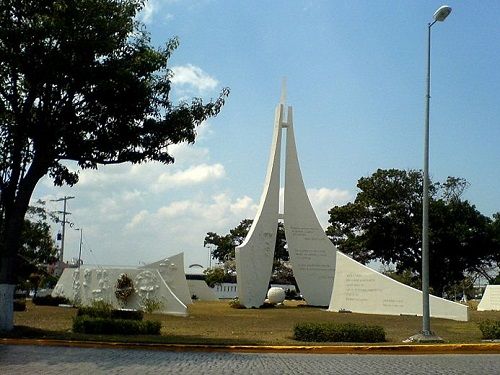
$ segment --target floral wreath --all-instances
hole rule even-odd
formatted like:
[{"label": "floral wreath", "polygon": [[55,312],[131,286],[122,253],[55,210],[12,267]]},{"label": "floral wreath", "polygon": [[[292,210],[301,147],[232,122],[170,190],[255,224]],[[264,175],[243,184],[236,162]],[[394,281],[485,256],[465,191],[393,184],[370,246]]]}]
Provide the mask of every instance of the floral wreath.
[{"label": "floral wreath", "polygon": [[126,303],[129,298],[134,292],[134,288],[132,279],[126,274],[121,274],[118,279],[115,286],[115,295],[118,300],[124,303]]}]

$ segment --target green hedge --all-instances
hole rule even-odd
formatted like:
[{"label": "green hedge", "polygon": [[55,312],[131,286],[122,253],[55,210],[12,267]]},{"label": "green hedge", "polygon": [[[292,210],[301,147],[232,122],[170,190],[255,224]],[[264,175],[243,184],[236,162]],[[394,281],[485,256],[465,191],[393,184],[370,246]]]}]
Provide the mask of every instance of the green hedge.
[{"label": "green hedge", "polygon": [[35,305],[53,306],[57,306],[60,304],[69,304],[69,300],[67,298],[61,297],[53,297],[50,295],[46,295],[48,296],[38,297],[38,296],[33,298],[32,301]]},{"label": "green hedge", "polygon": [[481,337],[484,339],[500,339],[500,321],[496,321],[486,320],[479,323],[479,327],[481,331],[483,336]]},{"label": "green hedge", "polygon": [[92,334],[111,334],[134,335],[159,335],[161,328],[161,322],[157,321],[144,321],[120,319],[97,318],[84,315],[75,317],[73,321],[73,332]]},{"label": "green hedge", "polygon": [[15,299],[13,303],[13,307],[14,311],[20,312],[21,311],[26,311],[26,301],[24,300],[19,300]]},{"label": "green hedge", "polygon": [[350,323],[343,324],[330,322],[324,323],[298,323],[294,328],[294,339],[299,341],[318,342],[385,342],[385,330],[380,326],[372,326]]},{"label": "green hedge", "polygon": [[135,320],[140,321],[143,319],[144,313],[139,310],[124,310],[108,309],[100,307],[88,306],[78,308],[77,316],[88,316],[94,318],[112,319]]}]

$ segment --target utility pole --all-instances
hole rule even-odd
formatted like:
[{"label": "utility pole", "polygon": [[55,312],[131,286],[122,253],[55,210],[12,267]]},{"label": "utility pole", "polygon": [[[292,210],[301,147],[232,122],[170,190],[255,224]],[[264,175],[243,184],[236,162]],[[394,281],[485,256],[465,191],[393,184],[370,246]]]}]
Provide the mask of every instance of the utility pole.
[{"label": "utility pole", "polygon": [[69,200],[75,198],[74,196],[65,196],[61,198],[55,200],[51,200],[54,202],[58,202],[62,201],[64,202],[63,207],[63,211],[57,211],[57,213],[61,213],[63,215],[62,224],[62,229],[61,244],[59,260],[61,262],[63,262],[64,249],[65,235],[65,224],[67,223],[66,219],[66,215],[68,215],[72,213],[68,212],[67,211],[67,200]]},{"label": "utility pole", "polygon": [[79,248],[78,265],[78,269],[80,269],[81,261],[82,244],[83,234],[83,228],[80,228],[76,230],[79,230],[80,232],[80,239]]}]

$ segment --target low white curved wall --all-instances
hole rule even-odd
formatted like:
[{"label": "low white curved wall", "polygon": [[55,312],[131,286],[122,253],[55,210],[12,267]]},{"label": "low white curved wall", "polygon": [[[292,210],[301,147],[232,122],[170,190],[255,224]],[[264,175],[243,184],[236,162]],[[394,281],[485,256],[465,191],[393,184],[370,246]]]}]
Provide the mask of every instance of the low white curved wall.
[{"label": "low white curved wall", "polygon": [[[395,315],[422,315],[422,292],[392,279],[350,258],[337,250],[337,262],[333,290],[328,311],[340,311],[345,310],[360,313]],[[462,321],[468,321],[468,308],[464,305],[431,295],[430,300],[430,317],[443,318]]]}]

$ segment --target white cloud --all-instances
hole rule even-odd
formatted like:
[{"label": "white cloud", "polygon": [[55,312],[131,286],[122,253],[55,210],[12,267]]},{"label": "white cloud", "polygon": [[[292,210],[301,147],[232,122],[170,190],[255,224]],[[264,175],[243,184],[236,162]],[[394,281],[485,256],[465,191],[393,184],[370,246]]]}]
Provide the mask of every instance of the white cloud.
[{"label": "white cloud", "polygon": [[[112,188],[115,193],[120,192],[124,194],[124,198],[129,200],[139,198],[146,190],[157,193],[173,188],[198,185],[224,178],[226,174],[224,166],[219,163],[190,165],[182,170],[182,165],[192,161],[208,158],[208,149],[191,149],[179,147],[173,151],[180,155],[175,164],[165,165],[160,163],[128,164],[102,167],[97,170],[86,170],[80,171],[78,189],[97,190]],[[50,179],[46,179],[43,183],[47,187],[51,187]]]},{"label": "white cloud", "polygon": [[174,201],[165,206],[161,207],[154,212],[147,212],[143,210],[136,214],[127,224],[127,228],[146,226],[172,228],[171,222],[187,224],[182,230],[184,231],[197,226],[203,226],[207,231],[228,230],[245,218],[253,218],[257,210],[257,204],[250,198],[246,196],[234,199],[234,201],[226,192],[212,196],[208,200],[203,197],[195,199],[187,200]]},{"label": "white cloud", "polygon": [[146,0],[143,8],[138,15],[139,20],[147,25],[151,25],[152,23],[157,22],[158,18],[164,22],[168,22],[175,17],[172,13],[166,11],[167,6],[170,6],[179,1],[177,0]]},{"label": "white cloud", "polygon": [[344,204],[351,200],[352,196],[350,192],[346,190],[323,188],[316,189],[312,188],[306,190],[313,206],[329,205],[331,209],[335,205]]},{"label": "white cloud", "polygon": [[139,15],[139,19],[146,24],[150,24],[155,16],[158,10],[158,4],[156,0],[149,0],[147,1],[146,1],[142,10]]},{"label": "white cloud", "polygon": [[217,163],[212,165],[203,164],[192,166],[185,170],[178,171],[173,173],[169,171],[160,174],[151,188],[153,192],[158,193],[173,188],[187,186],[193,186],[220,179],[225,177],[225,170],[222,164]]},{"label": "white cloud", "polygon": [[191,64],[189,64],[182,66],[176,66],[172,68],[174,74],[171,80],[174,88],[180,91],[181,95],[187,95],[193,92],[200,94],[206,93],[216,88],[219,83],[217,80],[209,75],[200,68]]},{"label": "white cloud", "polygon": [[230,210],[233,214],[238,215],[242,218],[240,219],[250,218],[248,217],[243,217],[244,215],[249,213],[250,212],[257,211],[257,204],[255,204],[251,198],[247,196],[244,196],[244,197],[236,199],[236,201],[230,205]]},{"label": "white cloud", "polygon": [[[328,211],[336,205],[343,205],[352,199],[352,196],[350,192],[346,190],[323,188],[312,188],[306,189],[309,200],[320,223],[324,229],[329,225],[328,220],[329,218]],[[280,202],[279,206],[280,212],[283,212],[284,189],[280,188]]]},{"label": "white cloud", "polygon": [[328,211],[332,208],[337,205],[342,205],[346,203],[352,199],[352,196],[350,192],[346,190],[323,188],[316,189],[312,188],[307,190],[308,196],[315,211],[317,217],[324,229],[329,225],[328,220],[329,218]]},{"label": "white cloud", "polygon": [[128,228],[132,228],[137,226],[138,225],[139,225],[146,220],[148,216],[148,212],[146,210],[142,210],[132,218],[132,220],[125,226]]}]

